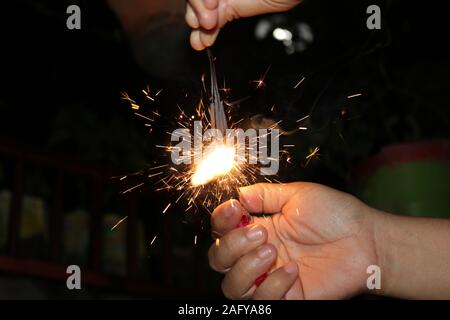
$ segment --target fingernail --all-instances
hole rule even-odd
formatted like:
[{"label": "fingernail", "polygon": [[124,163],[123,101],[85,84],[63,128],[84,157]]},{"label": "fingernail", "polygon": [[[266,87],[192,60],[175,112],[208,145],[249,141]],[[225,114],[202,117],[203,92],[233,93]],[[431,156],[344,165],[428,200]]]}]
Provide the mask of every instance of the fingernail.
[{"label": "fingernail", "polygon": [[212,34],[208,34],[208,36],[206,38],[206,42],[208,46],[209,46],[213,45],[216,39],[217,39],[218,33],[219,32],[215,32]]},{"label": "fingernail", "polygon": [[266,273],[264,273],[255,280],[255,284],[256,286],[260,286],[263,281],[264,283],[264,281],[268,276],[268,274]]},{"label": "fingernail", "polygon": [[256,226],[251,227],[247,232],[246,234],[247,238],[251,241],[255,241],[261,239],[263,236],[263,230],[261,226],[256,225]]},{"label": "fingernail", "polygon": [[245,227],[250,224],[251,220],[250,216],[249,216],[245,214],[243,214],[239,222],[236,227],[236,228],[240,228]]},{"label": "fingernail", "polygon": [[283,267],[283,268],[286,273],[292,274],[297,273],[298,268],[297,267],[296,263],[292,262],[290,262]]},{"label": "fingernail", "polygon": [[272,252],[272,248],[269,246],[262,246],[264,247],[260,247],[257,252],[258,256],[262,259],[265,259],[271,256]]},{"label": "fingernail", "polygon": [[224,210],[223,215],[225,218],[229,218],[241,210],[240,209],[237,205],[232,205],[230,206]]}]

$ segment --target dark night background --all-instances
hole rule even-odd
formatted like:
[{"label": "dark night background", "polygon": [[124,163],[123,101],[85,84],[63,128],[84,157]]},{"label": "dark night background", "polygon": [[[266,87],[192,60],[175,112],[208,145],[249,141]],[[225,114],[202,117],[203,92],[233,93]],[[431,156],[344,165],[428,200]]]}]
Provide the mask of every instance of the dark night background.
[{"label": "dark night background", "polygon": [[[133,45],[106,1],[68,1],[18,0],[4,2],[0,11],[0,80],[0,209],[2,213],[0,231],[0,297],[48,298],[163,297],[220,297],[220,277],[208,269],[206,251],[210,241],[205,216],[186,217],[181,207],[173,207],[163,216],[161,212],[174,194],[153,193],[150,186],[130,195],[120,195],[124,187],[110,176],[139,170],[161,158],[160,151],[153,146],[166,139],[164,123],[152,136],[120,95],[125,90],[134,98],[148,85],[154,91],[164,89],[154,105],[167,119],[177,113],[177,103],[189,109],[198,100],[201,90],[201,75],[208,71],[206,54],[194,52],[190,47],[182,21],[149,33],[140,45]],[[245,117],[257,113],[283,122],[282,127],[287,131],[295,127],[295,120],[309,114],[308,131],[285,137],[287,143],[295,143],[294,166],[280,170],[281,181],[307,180],[321,183],[350,192],[357,192],[353,183],[357,165],[390,144],[448,139],[450,131],[450,57],[447,42],[450,29],[442,2],[305,0],[302,4],[278,20],[265,16],[236,21],[225,27],[213,48],[220,82],[226,80],[231,100],[249,97],[240,104],[239,112]],[[269,35],[263,39],[255,39],[255,26],[263,20],[288,29],[300,22],[308,24],[314,36],[312,43],[305,43],[302,51],[288,54],[284,45]],[[87,283],[80,292],[69,292],[65,287],[65,267],[76,263],[89,271]],[[366,28],[366,7],[375,2],[381,7],[383,29],[373,31]],[[82,30],[67,30],[66,9],[69,4],[79,4],[82,14]],[[320,157],[304,166],[309,149],[320,145]],[[40,211],[20,220],[9,218],[2,212],[19,212]],[[265,88],[256,89],[252,81],[260,77],[270,65]],[[108,230],[126,214],[128,219],[116,229],[116,236]],[[293,86],[304,76],[306,80],[294,91]],[[362,93],[361,97],[346,99],[354,93]],[[136,59],[132,49],[140,48]],[[198,235],[198,244],[194,246],[194,235]],[[173,33],[169,26],[181,31]]]}]

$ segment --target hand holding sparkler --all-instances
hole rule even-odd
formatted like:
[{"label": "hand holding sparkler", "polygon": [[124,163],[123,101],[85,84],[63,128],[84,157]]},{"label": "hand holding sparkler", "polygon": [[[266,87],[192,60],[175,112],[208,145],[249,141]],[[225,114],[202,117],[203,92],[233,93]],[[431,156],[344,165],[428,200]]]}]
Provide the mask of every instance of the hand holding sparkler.
[{"label": "hand holding sparkler", "polygon": [[[371,215],[363,214],[365,205],[352,196],[320,185],[306,183],[278,184],[260,184],[241,188],[240,201],[231,200],[217,207],[212,216],[213,235],[219,237],[209,250],[209,259],[211,267],[217,271],[226,273],[222,286],[225,296],[234,299],[250,298],[257,299],[311,299],[344,298],[366,289],[367,266],[378,263],[372,236]],[[243,215],[254,214],[267,214],[271,216],[262,217],[248,216],[252,219],[249,225],[236,229]],[[268,273],[267,277],[258,287],[254,282],[264,273]]]},{"label": "hand holding sparkler", "polygon": [[209,0],[188,0],[185,18],[187,23],[193,30],[191,34],[190,41],[193,48],[197,50],[202,50],[212,45],[215,41],[221,28],[228,22],[241,17],[246,17],[275,12],[282,12],[290,9],[301,2],[302,0]]}]

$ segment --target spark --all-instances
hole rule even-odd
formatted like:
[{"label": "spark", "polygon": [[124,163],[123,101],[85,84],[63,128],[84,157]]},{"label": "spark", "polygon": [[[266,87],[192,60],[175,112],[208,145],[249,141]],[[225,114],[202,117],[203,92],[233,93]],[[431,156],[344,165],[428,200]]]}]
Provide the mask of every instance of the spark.
[{"label": "spark", "polygon": [[231,88],[227,87],[225,82],[225,78],[224,81],[223,86],[220,90],[226,94],[228,94],[231,90]]},{"label": "spark", "polygon": [[163,214],[167,212],[167,211],[171,205],[171,203],[169,203],[162,212]]},{"label": "spark", "polygon": [[123,100],[135,103],[135,101],[129,97],[128,93],[126,92],[122,92],[121,95],[122,95],[121,98]]},{"label": "spark", "polygon": [[151,245],[153,245],[154,241],[156,240],[157,236],[155,235],[150,244]]},{"label": "spark", "polygon": [[301,122],[305,120],[311,116],[309,115],[307,115],[295,121],[297,122]]},{"label": "spark", "polygon": [[237,121],[232,123],[231,127],[236,127],[237,125],[238,124],[244,120],[242,117],[241,119]]},{"label": "spark", "polygon": [[125,217],[118,221],[110,230],[111,231],[112,231],[119,225],[129,217],[127,216],[125,216]]},{"label": "spark", "polygon": [[318,146],[310,150],[310,151],[309,155],[304,158],[307,160],[305,166],[307,166],[312,159],[315,158],[317,158],[321,155],[319,154],[320,148]]},{"label": "spark", "polygon": [[135,112],[135,116],[136,115],[152,122],[154,122],[154,119],[152,119],[139,113]]},{"label": "spark", "polygon": [[294,86],[294,89],[296,89],[300,86],[301,82],[302,84],[305,79],[305,77],[301,77],[303,78]]},{"label": "spark", "polygon": [[309,155],[305,158],[308,159],[319,155],[318,153],[320,149],[319,147],[315,147],[315,148],[311,150]]},{"label": "spark", "polygon": [[149,170],[156,170],[170,166],[168,164],[164,164],[162,165],[161,165],[154,167],[149,168]]},{"label": "spark", "polygon": [[130,192],[140,187],[146,183],[143,182],[126,190],[121,193],[124,194],[125,194]]},{"label": "spark", "polygon": [[146,89],[143,89],[142,92],[146,98],[153,102],[155,102],[155,98],[164,90],[161,89],[156,93],[154,97],[152,97],[150,93],[150,89],[148,85],[147,85]]},{"label": "spark", "polygon": [[150,96],[150,93],[149,86],[147,86],[147,90],[142,90],[143,94],[144,92],[145,97],[152,101],[153,102],[155,101],[153,97]]},{"label": "spark", "polygon": [[362,95],[362,93],[356,93],[358,94],[354,94],[347,97],[347,99],[352,99],[350,98],[358,97]]},{"label": "spark", "polygon": [[129,93],[123,92],[122,93],[121,99],[129,102],[133,110],[139,110],[140,106],[136,103],[136,101],[130,98],[128,94]]},{"label": "spark", "polygon": [[252,81],[252,82],[257,84],[256,89],[260,89],[260,88],[265,86],[265,79],[271,67],[270,65],[266,70],[261,78],[257,80]]},{"label": "spark", "polygon": [[195,235],[194,240],[194,245],[198,244],[197,243],[197,235]]},{"label": "spark", "polygon": [[165,173],[161,171],[162,172],[159,172],[154,174],[150,174],[149,173],[148,178],[151,178]]}]

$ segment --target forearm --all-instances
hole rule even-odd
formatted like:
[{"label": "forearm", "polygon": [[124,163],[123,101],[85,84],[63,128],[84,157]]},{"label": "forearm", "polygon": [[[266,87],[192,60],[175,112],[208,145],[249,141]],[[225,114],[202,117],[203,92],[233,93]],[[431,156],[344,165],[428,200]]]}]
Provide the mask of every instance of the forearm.
[{"label": "forearm", "polygon": [[421,299],[450,299],[450,220],[423,218],[405,217],[376,212],[374,234],[381,271],[381,292],[386,295],[400,298]]}]

